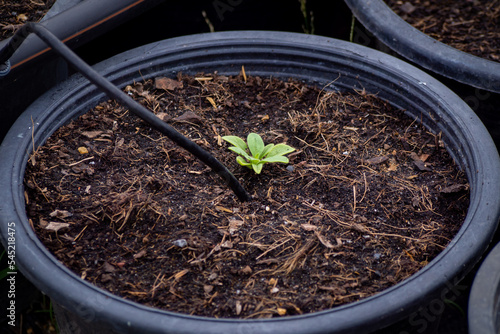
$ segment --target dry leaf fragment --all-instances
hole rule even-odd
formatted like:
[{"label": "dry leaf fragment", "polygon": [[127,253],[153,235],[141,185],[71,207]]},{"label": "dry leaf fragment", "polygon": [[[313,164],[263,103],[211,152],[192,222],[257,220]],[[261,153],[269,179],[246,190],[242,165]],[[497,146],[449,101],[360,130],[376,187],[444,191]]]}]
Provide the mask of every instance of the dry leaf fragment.
[{"label": "dry leaf fragment", "polygon": [[315,234],[319,240],[325,247],[329,248],[333,248],[336,247],[332,244],[324,237],[317,231],[315,231]]},{"label": "dry leaf fragment", "polygon": [[168,90],[173,90],[177,88],[183,88],[183,83],[169,78],[163,77],[158,77],[156,78],[155,79],[155,88],[159,89]]},{"label": "dry leaf fragment", "polygon": [[413,161],[417,168],[421,171],[431,171],[431,169],[427,167],[427,166],[415,152],[411,152],[410,155],[410,156],[413,160]]},{"label": "dry leaf fragment", "polygon": [[407,14],[410,14],[418,8],[416,7],[409,2],[407,1],[400,6],[401,11],[402,11]]},{"label": "dry leaf fragment", "polygon": [[227,240],[225,242],[220,245],[220,247],[225,248],[229,248],[229,249],[233,248],[233,243],[231,241]]},{"label": "dry leaf fragment", "polygon": [[42,219],[40,219],[39,224],[41,228],[45,228],[48,224],[48,222],[46,220]]},{"label": "dry leaf fragment", "polygon": [[50,213],[50,217],[54,217],[62,219],[67,218],[72,216],[74,215],[70,212],[66,210],[60,210],[56,209],[56,210]]},{"label": "dry leaf fragment", "polygon": [[82,134],[86,137],[90,139],[96,138],[102,134],[103,134],[103,131],[82,131]]},{"label": "dry leaf fragment", "polygon": [[389,162],[388,172],[389,171],[397,171],[397,166],[398,166],[395,160],[391,159]]},{"label": "dry leaf fragment", "polygon": [[204,285],[203,287],[204,291],[206,294],[210,294],[213,291],[214,287],[213,285]]},{"label": "dry leaf fragment", "polygon": [[242,273],[247,274],[251,274],[252,272],[252,271],[251,267],[247,265],[247,266],[244,267],[241,271]]},{"label": "dry leaf fragment", "polygon": [[233,219],[229,221],[229,233],[232,234],[233,234],[239,230],[240,226],[242,226],[244,223],[244,221],[240,220],[235,220]]},{"label": "dry leaf fragment", "polygon": [[459,192],[462,190],[463,190],[467,189],[467,185],[463,184],[454,184],[449,186],[448,186],[440,190],[441,193],[454,193]]},{"label": "dry leaf fragment", "polygon": [[107,262],[105,262],[103,266],[103,270],[106,272],[111,273],[109,272],[113,272],[117,269],[115,267]]},{"label": "dry leaf fragment", "polygon": [[361,224],[353,223],[351,227],[355,230],[362,233],[371,234],[371,231],[369,229],[362,225]]},{"label": "dry leaf fragment", "polygon": [[301,226],[304,230],[309,231],[313,231],[317,230],[317,226],[311,224],[305,223],[303,224],[301,224]]},{"label": "dry leaf fragment", "polygon": [[419,155],[421,156],[419,157],[421,161],[425,162],[429,157],[431,155],[427,154],[421,154],[423,155]]},{"label": "dry leaf fragment", "polygon": [[427,167],[427,166],[423,161],[419,160],[414,160],[413,162],[417,167],[420,171],[431,171],[431,169]]},{"label": "dry leaf fragment", "polygon": [[105,283],[113,280],[112,276],[108,274],[102,274],[101,277],[101,282]]},{"label": "dry leaf fragment", "polygon": [[125,141],[125,139],[124,138],[120,138],[116,140],[115,146],[118,147],[123,146],[123,145]]},{"label": "dry leaf fragment", "polygon": [[70,225],[69,223],[51,222],[44,228],[47,230],[56,232],[60,230],[61,229],[69,227]]},{"label": "dry leaf fragment", "polygon": [[365,162],[370,164],[372,165],[376,165],[384,162],[388,160],[390,158],[387,156],[378,156],[376,157],[375,157],[365,160]]},{"label": "dry leaf fragment", "polygon": [[158,118],[159,118],[163,121],[166,122],[171,120],[172,118],[168,113],[164,112],[158,112],[160,113],[156,114]]},{"label": "dry leaf fragment", "polygon": [[142,250],[139,252],[133,255],[134,260],[135,259],[138,259],[142,257],[146,254],[146,250],[144,250],[146,249]]},{"label": "dry leaf fragment", "polygon": [[180,116],[173,119],[173,121],[178,122],[192,123],[199,124],[203,122],[203,119],[192,111],[187,111]]}]

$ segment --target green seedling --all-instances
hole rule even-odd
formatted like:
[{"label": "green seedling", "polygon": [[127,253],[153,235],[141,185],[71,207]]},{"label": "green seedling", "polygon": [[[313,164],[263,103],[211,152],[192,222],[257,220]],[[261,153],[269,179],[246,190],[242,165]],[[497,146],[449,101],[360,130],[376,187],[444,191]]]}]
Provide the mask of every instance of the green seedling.
[{"label": "green seedling", "polygon": [[294,148],[282,143],[277,145],[271,144],[265,145],[261,137],[255,133],[250,133],[247,137],[247,143],[242,139],[236,136],[225,136],[221,138],[234,146],[229,147],[230,150],[238,154],[236,160],[241,165],[253,169],[256,174],[260,174],[265,163],[288,163],[289,159],[283,155],[285,155],[294,151]]}]

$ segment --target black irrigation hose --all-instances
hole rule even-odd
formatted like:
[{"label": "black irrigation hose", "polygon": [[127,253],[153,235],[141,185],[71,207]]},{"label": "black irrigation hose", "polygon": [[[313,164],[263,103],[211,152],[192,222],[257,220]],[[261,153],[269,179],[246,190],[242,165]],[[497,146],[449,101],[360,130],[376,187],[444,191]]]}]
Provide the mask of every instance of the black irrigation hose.
[{"label": "black irrigation hose", "polygon": [[34,33],[42,40],[46,43],[91,82],[104,91],[110,97],[120,102],[136,115],[164,134],[178,145],[185,149],[207,165],[224,180],[237,196],[240,201],[246,201],[250,200],[250,196],[229,170],[214,157],[209,153],[196,144],[185,137],[172,127],[158,118],[155,114],[134,100],[106,79],[87,64],[47,29],[40,24],[32,23],[27,23],[21,27],[11,39],[9,43],[0,52],[0,76],[8,74],[9,66],[9,59],[30,33]]}]

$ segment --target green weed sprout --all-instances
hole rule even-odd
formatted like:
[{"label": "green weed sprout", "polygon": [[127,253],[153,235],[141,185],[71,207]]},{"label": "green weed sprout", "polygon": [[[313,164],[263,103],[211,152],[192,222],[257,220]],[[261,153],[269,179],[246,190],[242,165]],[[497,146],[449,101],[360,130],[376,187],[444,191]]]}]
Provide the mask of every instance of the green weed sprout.
[{"label": "green weed sprout", "polygon": [[234,146],[228,148],[239,155],[235,158],[240,165],[253,169],[256,174],[260,174],[263,166],[266,163],[288,163],[289,159],[283,155],[285,155],[294,151],[294,148],[282,143],[277,145],[271,144],[265,145],[260,135],[251,132],[247,137],[247,143],[242,139],[236,136],[225,136],[221,138]]}]

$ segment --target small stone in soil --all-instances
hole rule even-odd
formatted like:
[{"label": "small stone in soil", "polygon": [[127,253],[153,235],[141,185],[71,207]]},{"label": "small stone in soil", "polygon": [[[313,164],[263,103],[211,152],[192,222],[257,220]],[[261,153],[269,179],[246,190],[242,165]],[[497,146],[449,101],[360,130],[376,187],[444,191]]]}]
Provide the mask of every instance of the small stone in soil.
[{"label": "small stone in soil", "polygon": [[173,241],[173,244],[178,247],[182,248],[187,246],[187,241],[184,239],[180,239]]}]

